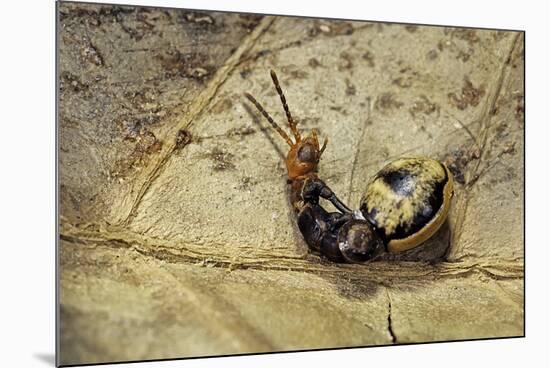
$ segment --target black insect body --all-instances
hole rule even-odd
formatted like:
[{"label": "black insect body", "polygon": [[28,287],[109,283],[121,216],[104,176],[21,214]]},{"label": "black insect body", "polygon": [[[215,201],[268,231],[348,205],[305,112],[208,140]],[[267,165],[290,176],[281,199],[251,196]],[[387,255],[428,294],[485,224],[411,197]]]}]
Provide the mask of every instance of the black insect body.
[{"label": "black insect body", "polygon": [[[308,137],[302,138],[292,117],[275,73],[271,70],[271,76],[282,103],[294,141],[280,128],[254,97],[247,93],[244,94],[257,108],[290,147],[286,160],[288,175],[290,201],[297,216],[297,224],[309,248],[337,262],[363,263],[374,259],[385,251],[399,251],[409,249],[427,240],[441,226],[448,212],[452,195],[452,177],[448,169],[437,161],[427,158],[413,158],[394,161],[381,170],[369,184],[361,203],[361,211],[351,211],[317,175],[318,164],[327,144],[327,138],[320,147],[316,131],[312,130]],[[339,212],[328,212],[319,203],[320,197],[329,200]]]},{"label": "black insect body", "polygon": [[[290,180],[290,198],[297,215],[297,224],[306,242],[311,249],[322,254],[333,261],[364,262],[371,259],[384,252],[384,245],[372,226],[365,220],[356,219],[352,211],[348,209],[316,174],[312,173],[303,178]],[[328,199],[340,212],[327,212],[319,203],[319,198]]]}]

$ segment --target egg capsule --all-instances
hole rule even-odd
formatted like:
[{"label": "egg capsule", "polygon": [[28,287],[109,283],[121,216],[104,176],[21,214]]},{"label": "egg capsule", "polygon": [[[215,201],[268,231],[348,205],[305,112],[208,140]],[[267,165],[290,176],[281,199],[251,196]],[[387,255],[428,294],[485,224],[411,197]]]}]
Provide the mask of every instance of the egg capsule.
[{"label": "egg capsule", "polygon": [[360,204],[360,209],[366,220],[372,224],[390,252],[398,252],[411,249],[425,242],[439,229],[444,222],[448,214],[453,194],[453,178],[451,173],[445,165],[434,159],[423,157],[397,159],[381,169],[368,184]]}]

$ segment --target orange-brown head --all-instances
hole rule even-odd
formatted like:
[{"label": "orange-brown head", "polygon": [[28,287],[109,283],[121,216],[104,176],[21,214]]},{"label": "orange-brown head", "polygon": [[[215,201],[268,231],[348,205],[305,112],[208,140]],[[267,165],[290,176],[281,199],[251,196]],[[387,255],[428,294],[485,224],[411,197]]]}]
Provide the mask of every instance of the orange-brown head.
[{"label": "orange-brown head", "polygon": [[244,94],[256,107],[285,141],[290,147],[286,160],[286,164],[289,178],[294,179],[316,172],[319,160],[327,145],[328,139],[325,139],[322,147],[320,147],[316,130],[312,130],[310,134],[303,140],[297,128],[297,124],[292,117],[277,77],[274,71],[271,71],[271,77],[279,95],[292,133],[294,138],[294,142],[271,117],[266,111],[261,104],[257,102],[255,98],[248,93]]},{"label": "orange-brown head", "polygon": [[316,132],[314,129],[310,134],[310,135],[292,145],[287,155],[286,163],[289,179],[295,179],[317,171],[318,164],[321,156],[326,147],[327,141],[326,139],[322,148],[320,147]]}]

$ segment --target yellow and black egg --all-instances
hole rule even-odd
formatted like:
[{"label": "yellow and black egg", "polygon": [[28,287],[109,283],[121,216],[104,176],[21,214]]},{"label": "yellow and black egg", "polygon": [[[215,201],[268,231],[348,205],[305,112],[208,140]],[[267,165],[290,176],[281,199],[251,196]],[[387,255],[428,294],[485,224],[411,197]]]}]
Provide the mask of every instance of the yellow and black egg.
[{"label": "yellow and black egg", "polygon": [[364,217],[374,226],[390,252],[404,251],[415,247],[425,242],[439,229],[444,222],[448,214],[453,194],[453,179],[452,175],[445,165],[433,159],[424,157],[398,159],[390,163],[377,173],[369,183],[360,205],[360,209]]}]

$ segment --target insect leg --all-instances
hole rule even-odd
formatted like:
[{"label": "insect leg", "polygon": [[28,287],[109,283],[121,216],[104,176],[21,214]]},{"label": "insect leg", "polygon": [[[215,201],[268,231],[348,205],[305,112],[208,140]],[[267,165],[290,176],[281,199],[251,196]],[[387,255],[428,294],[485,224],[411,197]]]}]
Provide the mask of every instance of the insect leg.
[{"label": "insect leg", "polygon": [[306,181],[302,189],[302,196],[305,202],[317,204],[319,200],[319,197],[329,200],[339,211],[345,214],[352,212],[321,179],[317,178],[311,178]]}]

